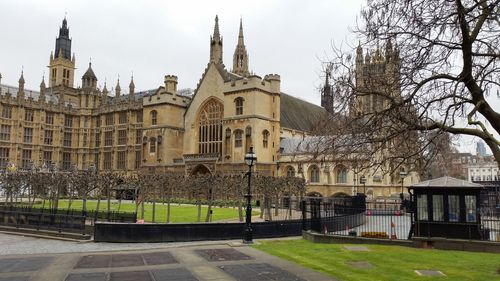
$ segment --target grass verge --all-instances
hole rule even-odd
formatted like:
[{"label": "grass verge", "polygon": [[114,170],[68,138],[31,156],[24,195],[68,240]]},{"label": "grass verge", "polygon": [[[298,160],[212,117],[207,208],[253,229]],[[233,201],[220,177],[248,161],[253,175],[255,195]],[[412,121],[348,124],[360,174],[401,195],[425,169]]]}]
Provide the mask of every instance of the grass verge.
[{"label": "grass verge", "polygon": [[[341,280],[371,281],[380,280],[500,280],[500,254],[421,249],[396,246],[366,245],[369,251],[361,252],[349,251],[343,248],[347,244],[325,244],[313,243],[302,239],[294,240],[262,241],[260,245],[255,245],[254,247],[265,252],[296,263],[314,270],[319,271]],[[438,270],[444,273],[447,277],[428,277],[418,276],[414,270]],[[355,269],[348,262],[366,261],[373,265],[373,269]]]},{"label": "grass verge", "polygon": [[[189,205],[171,204],[170,215],[170,222],[177,223],[182,223],[197,222],[198,216],[198,207],[194,205]],[[238,208],[226,208],[212,207],[212,221],[231,220],[238,220]],[[155,213],[155,222],[162,223],[166,222],[167,204],[157,203]],[[152,222],[153,208],[153,203],[146,203],[144,207],[144,217],[146,222]],[[135,212],[135,203],[121,202],[120,212]],[[70,208],[76,210],[81,210],[83,206],[83,202],[80,200],[74,200]],[[92,200],[87,202],[87,210],[95,210],[97,205],[97,201]],[[208,206],[202,206],[201,211],[201,222],[205,222]],[[68,209],[68,200],[60,200],[58,207],[60,209]],[[119,206],[118,202],[111,202],[111,211],[118,211]],[[107,210],[107,201],[103,200],[100,204],[100,210],[104,211]],[[138,218],[140,218],[141,209],[139,205],[138,212]],[[252,215],[257,215],[260,213],[253,210]],[[34,205],[34,207],[42,207],[41,203]]]}]

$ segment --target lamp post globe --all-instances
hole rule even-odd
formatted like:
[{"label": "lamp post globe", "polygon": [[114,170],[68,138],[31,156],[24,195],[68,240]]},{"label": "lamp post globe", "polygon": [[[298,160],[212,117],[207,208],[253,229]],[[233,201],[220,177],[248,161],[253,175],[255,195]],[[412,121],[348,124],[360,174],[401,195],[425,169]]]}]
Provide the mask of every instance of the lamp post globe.
[{"label": "lamp post globe", "polygon": [[257,161],[257,157],[253,150],[253,147],[249,147],[251,148],[245,156],[245,163],[248,165],[249,169],[247,173],[248,181],[248,186],[247,193],[245,196],[247,200],[246,215],[245,227],[244,232],[243,243],[248,244],[253,243],[253,231],[251,223],[252,208],[251,203],[251,197],[252,199],[251,190],[251,185],[252,167]]}]

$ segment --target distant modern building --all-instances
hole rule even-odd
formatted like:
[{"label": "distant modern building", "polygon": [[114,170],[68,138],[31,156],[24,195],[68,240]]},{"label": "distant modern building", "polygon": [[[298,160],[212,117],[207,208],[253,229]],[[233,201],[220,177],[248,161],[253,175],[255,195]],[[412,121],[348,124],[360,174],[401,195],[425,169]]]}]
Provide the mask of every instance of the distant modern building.
[{"label": "distant modern building", "polygon": [[480,140],[476,143],[476,155],[479,156],[486,156],[487,154],[486,147],[484,141]]}]

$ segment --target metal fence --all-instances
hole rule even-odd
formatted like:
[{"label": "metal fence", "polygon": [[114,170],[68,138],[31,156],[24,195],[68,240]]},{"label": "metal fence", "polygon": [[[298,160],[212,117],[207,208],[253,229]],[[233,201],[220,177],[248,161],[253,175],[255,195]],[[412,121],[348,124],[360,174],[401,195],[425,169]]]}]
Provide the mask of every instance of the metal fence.
[{"label": "metal fence", "polygon": [[[480,214],[473,223],[468,223],[426,220],[413,222],[412,217],[415,208],[409,201],[402,204],[400,200],[376,200],[364,202],[364,198],[359,196],[342,198],[313,198],[303,201],[303,221],[304,229],[327,234],[373,238],[379,238],[403,240],[411,239],[412,236],[427,237],[442,237],[493,241],[500,242],[500,207],[497,203],[499,195],[491,195],[492,198],[483,197],[482,203],[478,210]],[[468,210],[459,209],[458,213],[466,214]]]},{"label": "metal fence", "polygon": [[33,207],[22,205],[4,205],[0,206],[0,210],[14,212],[44,214],[48,215],[49,214],[61,215],[70,216],[82,216],[88,221],[92,223],[95,221],[122,222],[137,222],[137,213],[125,212],[120,212],[103,210],[98,212],[94,210],[89,210],[85,212],[81,210],[73,209],[53,209]]},{"label": "metal fence", "polygon": [[0,224],[2,225],[20,228],[29,228],[38,230],[42,229],[59,231],[80,233],[85,234],[85,216],[57,214],[34,212],[12,211],[0,209]]}]

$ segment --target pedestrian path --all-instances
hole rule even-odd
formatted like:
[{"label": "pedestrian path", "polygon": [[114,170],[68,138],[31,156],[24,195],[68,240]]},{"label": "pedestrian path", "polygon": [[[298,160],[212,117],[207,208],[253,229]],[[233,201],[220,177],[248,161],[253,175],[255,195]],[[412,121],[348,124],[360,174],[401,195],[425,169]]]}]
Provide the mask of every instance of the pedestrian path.
[{"label": "pedestrian path", "polygon": [[334,279],[319,273],[262,252],[251,247],[220,242],[220,244],[202,245],[195,245],[183,247],[142,250],[68,253],[56,254],[8,255],[0,257],[0,281],[26,281],[30,280],[51,281],[63,280],[68,281],[106,281],[111,280],[130,281],[196,281],[211,280],[223,281],[227,280],[256,281],[274,280],[279,281],[297,281],[308,280],[321,281]]}]

